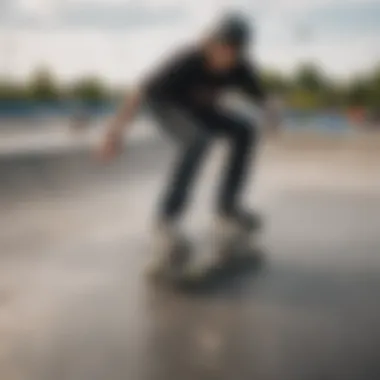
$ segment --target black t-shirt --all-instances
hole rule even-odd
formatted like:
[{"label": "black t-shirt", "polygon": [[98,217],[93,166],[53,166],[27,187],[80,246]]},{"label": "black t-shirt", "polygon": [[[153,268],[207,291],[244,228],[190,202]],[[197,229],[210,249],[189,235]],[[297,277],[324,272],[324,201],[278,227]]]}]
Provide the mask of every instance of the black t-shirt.
[{"label": "black t-shirt", "polygon": [[225,72],[216,72],[209,69],[201,50],[195,48],[191,48],[176,56],[153,74],[146,82],[145,86],[148,96],[161,100],[177,103],[183,106],[193,108],[214,106],[219,94],[226,90],[230,90],[234,89],[242,92],[254,101],[259,103],[264,100],[265,94],[258,73],[254,67],[244,60],[240,60],[235,67]]}]

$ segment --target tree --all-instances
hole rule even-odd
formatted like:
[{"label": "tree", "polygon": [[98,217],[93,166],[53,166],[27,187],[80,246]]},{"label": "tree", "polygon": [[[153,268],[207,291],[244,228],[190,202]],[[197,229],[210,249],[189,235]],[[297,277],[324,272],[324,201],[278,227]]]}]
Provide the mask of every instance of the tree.
[{"label": "tree", "polygon": [[327,85],[327,81],[319,68],[311,64],[307,64],[300,67],[297,71],[294,80],[294,86],[300,89],[318,93],[324,90]]},{"label": "tree", "polygon": [[70,96],[77,100],[84,101],[99,101],[107,99],[107,91],[105,86],[98,78],[94,77],[88,77],[82,79],[73,85],[70,91]]},{"label": "tree", "polygon": [[28,87],[28,91],[30,96],[32,100],[47,101],[56,100],[60,95],[59,87],[55,80],[54,76],[49,70],[45,68],[41,68],[36,71],[32,76],[29,83]]},{"label": "tree", "polygon": [[264,73],[264,77],[263,80],[266,88],[271,92],[278,94],[283,94],[289,91],[290,86],[289,82],[284,76],[277,72],[273,71],[268,71]]},{"label": "tree", "polygon": [[12,101],[25,100],[27,96],[26,89],[20,84],[1,78],[0,81],[0,100],[3,101]]},{"label": "tree", "polygon": [[368,104],[374,111],[379,112],[380,110],[380,64],[373,72],[370,76],[369,80],[368,81],[369,91],[369,95]]},{"label": "tree", "polygon": [[348,106],[365,106],[368,102],[370,92],[368,86],[367,80],[363,78],[355,78],[349,85],[347,91],[346,98],[346,102]]},{"label": "tree", "polygon": [[322,106],[330,108],[330,107],[339,108],[343,107],[345,105],[344,92],[339,86],[335,85],[331,85],[331,86],[326,87],[323,91],[320,96]]},{"label": "tree", "polygon": [[311,110],[312,109],[319,108],[321,104],[319,99],[316,93],[304,89],[298,88],[300,89],[295,89],[288,94],[287,99],[287,104],[291,107]]}]

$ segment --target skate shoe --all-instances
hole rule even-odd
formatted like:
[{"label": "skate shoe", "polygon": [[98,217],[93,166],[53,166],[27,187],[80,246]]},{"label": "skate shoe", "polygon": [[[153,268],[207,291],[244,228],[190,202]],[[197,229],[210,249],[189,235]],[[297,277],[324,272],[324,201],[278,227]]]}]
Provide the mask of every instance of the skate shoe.
[{"label": "skate shoe", "polygon": [[213,249],[216,262],[219,261],[223,264],[227,260],[233,259],[247,254],[247,252],[251,252],[255,247],[257,242],[257,234],[263,225],[259,214],[240,211],[218,216],[214,228],[214,240],[213,238],[214,249]]},{"label": "skate shoe", "polygon": [[161,222],[156,227],[154,233],[152,244],[152,259],[147,268],[148,274],[153,275],[166,275],[173,276],[180,275],[184,270],[190,259],[190,243],[179,231],[178,226],[173,224]]}]

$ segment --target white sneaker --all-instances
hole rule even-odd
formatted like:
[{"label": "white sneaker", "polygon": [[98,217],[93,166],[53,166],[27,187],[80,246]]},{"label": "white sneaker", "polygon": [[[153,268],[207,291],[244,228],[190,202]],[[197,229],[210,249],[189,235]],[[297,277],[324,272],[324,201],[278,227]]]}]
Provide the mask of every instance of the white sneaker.
[{"label": "white sneaker", "polygon": [[172,272],[181,272],[190,259],[190,243],[183,237],[179,231],[178,225],[170,223],[161,222],[156,227],[153,235],[152,244],[152,260],[148,266],[148,272],[154,274],[160,273],[165,271]]},{"label": "white sneaker", "polygon": [[240,219],[233,216],[218,216],[215,223],[212,243],[213,241],[213,249],[216,263],[219,261],[222,265],[226,261],[237,256],[238,257],[245,254],[247,250],[249,250],[255,246],[257,241],[257,237],[255,233],[258,229],[247,228],[246,224],[242,223]]}]

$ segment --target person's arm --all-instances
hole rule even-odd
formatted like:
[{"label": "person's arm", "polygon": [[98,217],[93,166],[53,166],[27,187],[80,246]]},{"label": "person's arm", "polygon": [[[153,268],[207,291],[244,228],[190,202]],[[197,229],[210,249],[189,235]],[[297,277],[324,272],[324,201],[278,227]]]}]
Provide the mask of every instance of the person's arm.
[{"label": "person's arm", "polygon": [[266,103],[268,95],[263,84],[260,76],[257,70],[247,64],[241,66],[238,76],[239,84],[242,91],[253,101],[260,107],[263,107]]},{"label": "person's arm", "polygon": [[126,96],[117,112],[110,122],[106,131],[105,137],[102,142],[100,149],[100,155],[103,159],[107,160],[114,157],[117,154],[121,147],[124,129],[127,127],[131,128],[132,122],[135,118],[143,100],[143,89],[136,89]]},{"label": "person's arm", "polygon": [[108,130],[110,134],[120,134],[124,130],[125,126],[129,126],[135,117],[144,97],[144,89],[156,80],[156,75],[163,78],[166,83],[163,85],[167,88],[176,88],[181,86],[182,82],[188,80],[194,65],[193,59],[189,58],[187,53],[180,52],[175,56],[173,57],[161,67],[157,70],[153,71],[141,84],[139,88],[135,90],[125,98],[124,102],[111,122]]},{"label": "person's arm", "polygon": [[130,93],[126,96],[117,112],[112,120],[109,125],[108,133],[113,134],[122,134],[125,127],[130,127],[132,121],[134,120],[142,102],[143,94],[142,89],[135,89]]},{"label": "person's arm", "polygon": [[143,81],[139,88],[127,96],[122,105],[110,123],[104,140],[101,147],[101,156],[106,159],[112,158],[120,149],[122,140],[123,132],[125,127],[130,127],[144,99],[145,89],[157,80],[162,83],[162,88],[168,93],[174,89],[174,93],[179,90],[184,82],[188,81],[194,68],[197,63],[187,51],[178,54],[165,64]]},{"label": "person's arm", "polygon": [[278,130],[279,124],[279,113],[274,101],[269,95],[266,90],[259,72],[253,67],[248,64],[245,64],[241,66],[238,77],[239,77],[239,84],[241,89],[262,111],[266,126],[271,132]]}]

